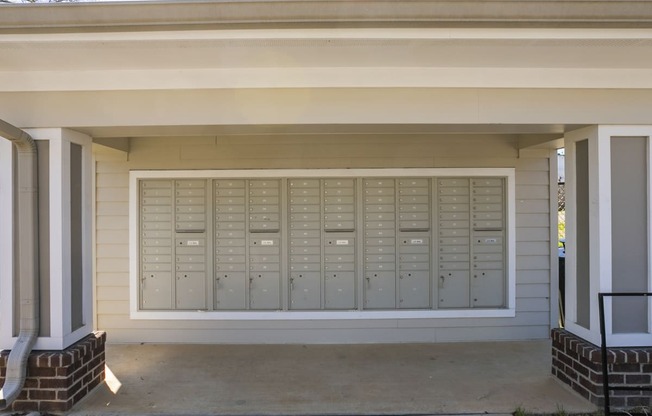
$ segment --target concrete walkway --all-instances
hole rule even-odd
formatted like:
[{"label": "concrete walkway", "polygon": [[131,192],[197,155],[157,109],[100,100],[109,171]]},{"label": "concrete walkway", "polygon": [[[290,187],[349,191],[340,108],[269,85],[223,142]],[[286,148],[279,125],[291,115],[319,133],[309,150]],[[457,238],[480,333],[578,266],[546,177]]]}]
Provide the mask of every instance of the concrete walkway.
[{"label": "concrete walkway", "polygon": [[595,407],[552,378],[550,374],[550,343],[546,341],[522,342],[445,344],[364,345],[108,345],[107,352],[108,381],[71,410],[70,415],[142,415],[153,414],[236,415],[428,414],[511,413],[519,406],[528,411],[554,413],[562,409],[569,413],[595,411]]}]

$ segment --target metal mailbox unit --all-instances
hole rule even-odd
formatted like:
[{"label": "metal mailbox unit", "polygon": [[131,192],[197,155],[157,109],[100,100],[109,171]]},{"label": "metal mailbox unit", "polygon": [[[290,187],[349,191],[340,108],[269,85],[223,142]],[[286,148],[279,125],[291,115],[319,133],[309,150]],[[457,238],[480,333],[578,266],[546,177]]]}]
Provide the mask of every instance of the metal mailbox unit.
[{"label": "metal mailbox unit", "polygon": [[139,304],[140,310],[205,310],[228,311],[265,310],[410,310],[500,308],[506,307],[506,202],[505,179],[498,177],[360,177],[339,178],[140,179],[139,184],[140,271]]},{"label": "metal mailbox unit", "polygon": [[207,305],[206,289],[207,284],[206,215],[206,180],[145,180],[140,183],[141,207],[141,257],[140,300],[142,309],[206,309]]}]

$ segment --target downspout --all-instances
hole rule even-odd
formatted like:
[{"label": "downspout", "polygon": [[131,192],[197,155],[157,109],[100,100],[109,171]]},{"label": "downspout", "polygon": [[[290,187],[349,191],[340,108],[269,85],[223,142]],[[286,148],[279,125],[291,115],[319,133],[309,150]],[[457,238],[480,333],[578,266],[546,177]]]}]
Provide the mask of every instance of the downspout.
[{"label": "downspout", "polygon": [[39,329],[38,220],[38,206],[37,147],[32,137],[20,129],[0,120],[0,135],[11,141],[17,149],[17,167],[18,251],[19,257],[18,261],[20,297],[20,329],[17,341],[9,354],[4,385],[0,391],[0,410],[10,406],[19,395],[23,388],[26,377],[28,357],[38,337]]}]

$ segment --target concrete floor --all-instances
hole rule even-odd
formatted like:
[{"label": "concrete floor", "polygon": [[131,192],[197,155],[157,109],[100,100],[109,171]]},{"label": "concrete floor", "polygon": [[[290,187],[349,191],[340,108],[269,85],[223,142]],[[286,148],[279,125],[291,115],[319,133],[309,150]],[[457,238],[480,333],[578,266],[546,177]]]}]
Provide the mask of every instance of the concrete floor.
[{"label": "concrete floor", "polygon": [[550,376],[550,343],[546,341],[526,342],[443,344],[369,345],[110,345],[107,349],[107,366],[110,371],[107,382],[73,408],[69,415],[155,415],[172,414],[205,415],[313,415],[428,414],[511,413],[519,406],[528,411],[553,413],[562,409],[569,413],[595,411],[594,407]]}]

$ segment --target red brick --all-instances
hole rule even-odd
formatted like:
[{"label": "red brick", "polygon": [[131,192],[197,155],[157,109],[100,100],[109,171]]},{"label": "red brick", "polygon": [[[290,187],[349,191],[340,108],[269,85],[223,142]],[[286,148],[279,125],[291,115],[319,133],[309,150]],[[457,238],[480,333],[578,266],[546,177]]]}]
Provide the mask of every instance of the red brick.
[{"label": "red brick", "polygon": [[590,376],[589,375],[589,369],[577,361],[574,361],[573,364],[573,369],[577,371],[580,374],[586,377]]},{"label": "red brick", "polygon": [[102,356],[98,356],[89,361],[88,366],[90,369],[94,368],[99,364],[100,364],[102,360]]},{"label": "red brick", "polygon": [[627,400],[627,407],[645,406],[649,406],[651,402],[649,397],[628,397]]},{"label": "red brick", "polygon": [[639,362],[643,364],[651,362],[650,361],[650,351],[647,349],[639,349],[637,350],[639,358]]},{"label": "red brick", "polygon": [[69,392],[69,390],[58,390],[56,399],[60,401],[65,401],[69,399],[71,395]]},{"label": "red brick", "polygon": [[559,380],[568,385],[574,384],[566,375],[561,372],[558,372],[556,376]]},{"label": "red brick", "polygon": [[639,373],[641,370],[641,366],[640,364],[628,363],[623,363],[621,364],[614,364],[610,366],[610,371],[612,371],[618,373]]},{"label": "red brick", "polygon": [[590,397],[590,392],[586,389],[580,385],[576,383],[573,383],[572,388],[575,391],[584,397],[588,400]]},{"label": "red brick", "polygon": [[29,377],[27,377],[25,381],[24,388],[38,388],[39,384],[39,382],[37,378]]},{"label": "red brick", "polygon": [[87,387],[89,392],[91,391],[103,381],[102,378],[103,377],[97,376],[91,380]]},{"label": "red brick", "polygon": [[70,383],[71,382],[67,379],[60,378],[58,379],[40,379],[39,383],[40,387],[41,388],[50,389],[55,388],[53,389],[67,388]]},{"label": "red brick", "polygon": [[[610,397],[610,405],[613,409],[613,407],[618,407],[622,408],[626,406],[626,398],[624,397]],[[593,402],[598,406],[604,406],[604,398],[601,396],[597,398],[597,400]]]},{"label": "red brick", "polygon": [[577,380],[578,376],[577,372],[570,366],[566,366],[565,370],[564,368],[564,372],[570,379],[574,380]]},{"label": "red brick", "polygon": [[560,354],[558,357],[559,361],[565,364],[565,365],[572,366],[573,360],[565,354]]},{"label": "red brick", "polygon": [[93,376],[96,377],[101,375],[104,374],[105,369],[105,365],[103,364],[99,364],[93,371]]},{"label": "red brick", "polygon": [[584,366],[591,370],[596,371],[602,371],[602,364],[593,362],[583,357],[580,357],[580,363]]},{"label": "red brick", "polygon": [[38,367],[32,367],[28,368],[27,373],[29,377],[55,377],[56,375],[56,369],[54,368]]},{"label": "red brick", "polygon": [[626,362],[629,363],[640,363],[639,357],[637,352],[638,351],[634,350],[629,349],[631,350],[626,350]]},{"label": "red brick", "polygon": [[72,406],[72,402],[58,401],[43,401],[40,403],[41,407],[40,411],[57,412],[64,412],[69,410]]},{"label": "red brick", "polygon": [[[611,374],[610,372],[609,377],[609,383],[612,384],[623,384],[624,382],[624,375],[620,374]],[[602,384],[603,380],[603,378],[602,373],[592,372],[591,371],[591,375],[589,378],[591,381],[597,384]]]},{"label": "red brick", "polygon": [[601,351],[599,350],[593,349],[595,350],[592,350],[589,357],[587,357],[590,361],[598,363],[601,363],[602,358],[601,357]]},{"label": "red brick", "polygon": [[72,383],[76,383],[77,381],[82,380],[85,375],[87,374],[88,370],[89,369],[85,366],[84,366],[75,371],[71,378]]},{"label": "red brick", "polygon": [[643,364],[641,369],[642,371],[642,373],[652,373],[652,364]]},{"label": "red brick", "polygon": [[62,365],[61,358],[62,360],[62,353],[54,353],[50,358],[50,363],[51,367],[61,367]]},{"label": "red brick", "polygon": [[625,376],[626,384],[639,385],[649,385],[651,381],[651,379],[650,375],[644,374],[628,374]]},{"label": "red brick", "polygon": [[22,389],[18,396],[16,400],[28,400],[29,398],[29,390],[25,389]]},{"label": "red brick", "polygon": [[50,362],[49,357],[50,359],[50,354],[46,353],[41,353],[39,354],[34,356],[34,362],[35,366],[39,367],[43,367],[45,368],[50,367]]},{"label": "red brick", "polygon": [[83,382],[79,381],[78,382],[71,386],[67,389],[68,397],[69,398],[73,396],[79,391],[80,391],[83,386]]},{"label": "red brick", "polygon": [[42,354],[31,354],[28,358],[27,365],[28,363],[28,367],[34,367],[38,366],[38,362],[41,355]]},{"label": "red brick", "polygon": [[85,387],[83,387],[80,391],[75,394],[73,398],[73,403],[77,403],[80,400],[88,393],[88,389]]},{"label": "red brick", "polygon": [[38,407],[38,402],[26,400],[17,400],[15,401],[14,401],[11,407],[13,411],[35,411],[39,410]]},{"label": "red brick", "polygon": [[68,352],[64,352],[61,356],[61,365],[63,366],[67,366],[71,365],[73,361],[72,358],[72,354],[71,354]]},{"label": "red brick", "polygon": [[579,377],[579,384],[590,392],[592,393],[596,393],[596,394],[602,391],[602,386],[592,382],[589,380],[583,377]]},{"label": "red brick", "polygon": [[625,397],[630,396],[640,396],[640,392],[637,392],[633,390],[614,390],[616,391],[612,391],[611,394],[613,396],[621,396]]},{"label": "red brick", "polygon": [[30,390],[29,393],[29,398],[32,400],[56,400],[57,393],[56,390],[44,390],[40,389],[38,390]]},{"label": "red brick", "polygon": [[59,367],[57,368],[56,369],[56,376],[59,377],[67,377],[69,374],[69,367]]}]

